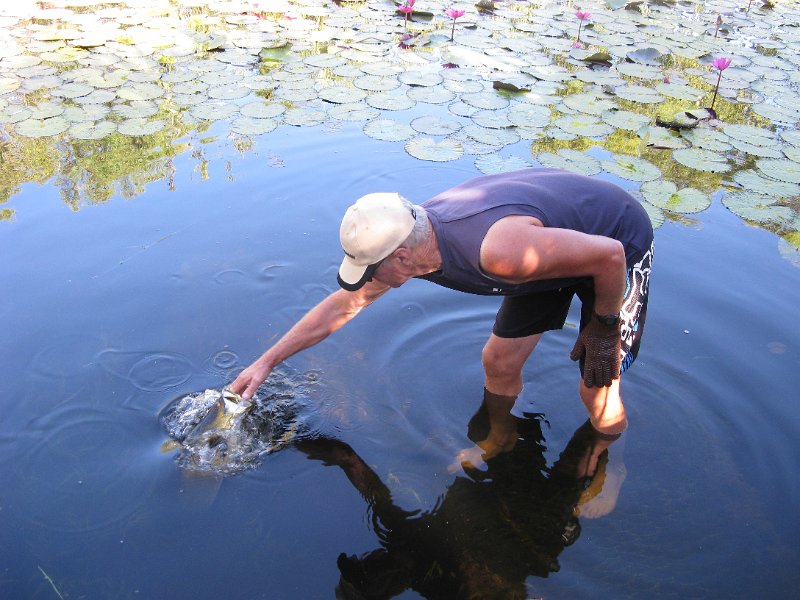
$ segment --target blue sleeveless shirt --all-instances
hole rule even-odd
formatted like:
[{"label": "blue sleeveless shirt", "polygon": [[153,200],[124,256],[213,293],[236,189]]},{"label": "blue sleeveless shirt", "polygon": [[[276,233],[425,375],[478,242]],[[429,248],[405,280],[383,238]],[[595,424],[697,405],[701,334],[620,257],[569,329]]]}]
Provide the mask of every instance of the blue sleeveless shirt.
[{"label": "blue sleeveless shirt", "polygon": [[562,228],[614,238],[623,244],[629,269],[650,249],[653,238],[652,224],[643,207],[625,191],[612,183],[557,169],[541,169],[534,168],[478,177],[443,192],[423,203],[436,235],[442,259],[442,269],[420,278],[457,290],[481,295],[527,295],[581,283],[592,284],[591,277],[550,279],[514,284],[495,279],[485,274],[480,267],[480,250],[483,240],[491,225],[506,216],[519,215],[535,217],[546,227]]}]

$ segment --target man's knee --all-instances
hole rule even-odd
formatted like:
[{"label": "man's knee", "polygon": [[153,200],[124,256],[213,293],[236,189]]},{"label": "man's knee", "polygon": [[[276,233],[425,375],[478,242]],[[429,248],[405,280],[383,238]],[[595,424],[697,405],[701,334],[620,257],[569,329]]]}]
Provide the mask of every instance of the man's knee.
[{"label": "man's knee", "polygon": [[518,377],[520,374],[526,357],[520,357],[518,353],[512,352],[499,348],[497,344],[492,344],[490,340],[484,347],[482,353],[482,363],[487,376],[494,378],[505,378]]}]

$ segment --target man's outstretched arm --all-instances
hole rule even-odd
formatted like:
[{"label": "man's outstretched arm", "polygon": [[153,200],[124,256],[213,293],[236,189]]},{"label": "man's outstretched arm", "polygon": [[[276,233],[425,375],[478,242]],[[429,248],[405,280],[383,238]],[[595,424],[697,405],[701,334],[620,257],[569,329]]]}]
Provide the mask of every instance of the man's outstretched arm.
[{"label": "man's outstretched arm", "polygon": [[267,378],[275,366],[297,353],[320,342],[347,323],[366,307],[391,288],[375,281],[366,284],[360,289],[354,292],[349,292],[342,289],[333,292],[308,312],[275,344],[267,350],[249,366],[243,370],[230,386],[231,391],[241,394],[244,400],[249,400],[257,389]]}]

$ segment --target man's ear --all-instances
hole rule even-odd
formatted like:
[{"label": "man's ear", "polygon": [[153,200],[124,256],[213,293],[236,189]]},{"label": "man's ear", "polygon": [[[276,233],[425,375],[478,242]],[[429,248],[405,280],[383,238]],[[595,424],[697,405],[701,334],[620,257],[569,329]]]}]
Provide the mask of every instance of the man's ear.
[{"label": "man's ear", "polygon": [[400,247],[392,253],[403,265],[408,265],[412,263],[411,249],[404,247]]}]

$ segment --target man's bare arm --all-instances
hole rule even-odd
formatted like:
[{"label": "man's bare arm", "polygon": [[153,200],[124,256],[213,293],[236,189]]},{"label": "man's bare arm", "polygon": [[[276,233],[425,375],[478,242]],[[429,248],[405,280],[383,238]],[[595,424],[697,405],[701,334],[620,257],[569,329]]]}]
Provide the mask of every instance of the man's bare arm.
[{"label": "man's bare arm", "polygon": [[626,266],[624,248],[620,242],[611,238],[564,229],[541,227],[531,217],[515,216],[502,219],[491,227],[484,240],[481,250],[481,266],[489,274],[513,283],[546,279],[576,277],[593,277],[595,293],[594,310],[599,314],[615,314],[619,312],[625,291],[626,281]]},{"label": "man's bare arm", "polygon": [[336,331],[352,319],[362,310],[391,288],[373,280],[357,291],[351,292],[340,290],[333,292],[305,314],[283,337],[242,372],[230,385],[231,390],[242,395],[243,399],[248,400],[266,379],[275,366],[297,353],[320,342]]}]

